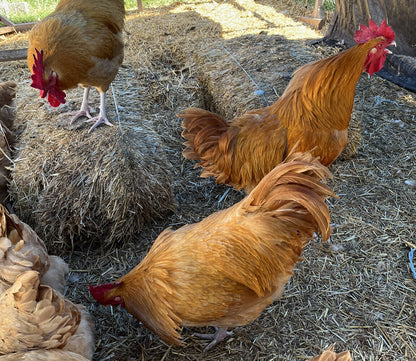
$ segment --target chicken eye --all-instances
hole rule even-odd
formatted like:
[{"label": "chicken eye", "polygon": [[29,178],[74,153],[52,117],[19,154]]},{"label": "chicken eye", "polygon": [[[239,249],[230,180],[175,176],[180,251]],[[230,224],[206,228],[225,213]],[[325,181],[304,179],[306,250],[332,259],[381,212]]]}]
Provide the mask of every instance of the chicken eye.
[{"label": "chicken eye", "polygon": [[122,299],[118,296],[116,296],[115,299],[116,302],[120,302],[121,300]]}]

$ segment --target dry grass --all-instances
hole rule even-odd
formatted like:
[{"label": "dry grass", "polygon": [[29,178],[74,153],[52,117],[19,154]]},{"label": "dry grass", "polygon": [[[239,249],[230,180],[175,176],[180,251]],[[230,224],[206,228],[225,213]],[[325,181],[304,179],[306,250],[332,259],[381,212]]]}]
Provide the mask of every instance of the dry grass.
[{"label": "dry grass", "polygon": [[[350,349],[354,360],[407,361],[416,359],[416,283],[409,269],[408,256],[409,242],[416,244],[415,227],[416,189],[407,181],[416,179],[415,169],[416,159],[415,95],[378,77],[361,77],[356,91],[355,114],[362,127],[362,142],[355,155],[339,159],[330,167],[335,176],[330,185],[340,197],[329,201],[333,230],[330,242],[313,242],[306,248],[303,262],[298,264],[282,298],[266,309],[259,319],[249,325],[235,329],[235,336],[202,355],[203,343],[192,337],[192,330],[184,329],[185,348],[169,347],[123,310],[100,307],[88,294],[87,285],[114,280],[129,270],[143,258],[155,238],[167,226],[175,227],[199,220],[220,208],[228,207],[242,198],[242,193],[230,191],[222,203],[217,204],[227,187],[216,185],[212,179],[201,179],[191,163],[181,157],[180,121],[175,114],[189,106],[212,106],[228,117],[239,114],[252,107],[263,106],[263,99],[252,92],[257,89],[222,47],[231,52],[260,87],[270,104],[282,93],[292,71],[300,65],[331,53],[333,49],[307,46],[306,41],[322,36],[296,21],[303,11],[284,1],[229,0],[220,2],[203,1],[157,9],[129,15],[126,30],[127,57],[115,85],[120,106],[132,109],[121,115],[121,123],[141,124],[146,118],[150,135],[156,133],[161,139],[172,169],[172,188],[177,204],[176,211],[164,220],[156,219],[145,224],[132,240],[109,250],[85,247],[59,253],[70,263],[71,271],[66,294],[71,300],[85,304],[96,318],[97,334],[96,360],[306,360],[335,342],[337,351]],[[29,84],[25,62],[13,62],[2,66],[2,81],[12,78],[18,82],[18,118],[22,127],[32,122],[41,106]],[[101,127],[96,132],[96,136],[117,138],[119,132]],[[81,94],[73,92],[68,97],[80,104]],[[70,133],[82,140],[85,130]],[[54,127],[54,114],[44,126]],[[25,40],[15,38],[19,47]],[[130,119],[133,109],[137,117]]]},{"label": "dry grass", "polygon": [[[133,87],[123,90],[134,70],[123,68],[115,85],[120,84],[120,97],[126,100],[130,99],[132,105],[124,107],[119,111],[124,120],[122,127],[105,127],[88,134],[89,125],[80,120],[71,127],[78,129],[74,138],[74,130],[67,127],[69,117],[64,108],[77,107],[73,102],[59,109],[53,109],[38,100],[21,104],[21,109],[27,118],[26,126],[21,134],[15,157],[10,190],[19,216],[33,227],[48,244],[57,246],[96,242],[106,244],[129,242],[140,230],[145,222],[164,215],[174,209],[171,186],[172,180],[171,164],[167,159],[162,140],[153,129],[149,121],[139,115],[133,105],[135,94],[131,94]],[[82,92],[70,91],[70,99],[79,98]],[[115,118],[114,105],[111,117]],[[97,106],[99,99],[94,99]]]}]

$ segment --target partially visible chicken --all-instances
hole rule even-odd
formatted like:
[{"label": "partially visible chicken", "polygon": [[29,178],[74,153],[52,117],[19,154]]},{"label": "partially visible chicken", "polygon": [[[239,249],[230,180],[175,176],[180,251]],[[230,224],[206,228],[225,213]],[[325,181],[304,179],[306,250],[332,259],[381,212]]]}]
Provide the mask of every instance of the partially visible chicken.
[{"label": "partially visible chicken", "polygon": [[0,354],[4,354],[41,348],[47,349],[64,347],[68,340],[76,331],[80,322],[80,313],[76,306],[48,286],[40,285],[39,273],[35,271],[26,271],[18,276],[12,286],[0,295],[0,348]]},{"label": "partially visible chicken", "polygon": [[12,146],[15,140],[15,137],[13,133],[10,129],[14,122],[15,116],[15,108],[12,106],[16,95],[16,83],[12,81],[8,81],[0,84],[0,144],[1,153],[0,156],[0,203],[5,204],[8,198],[8,188],[9,174],[10,172],[8,168],[11,164],[11,156]]},{"label": "partially visible chicken", "polygon": [[6,355],[0,356],[0,361],[88,361],[91,359],[88,359],[83,356],[76,353],[59,349],[51,349],[47,350],[43,349],[32,350],[32,351],[12,353]]},{"label": "partially visible chicken", "polygon": [[31,270],[39,272],[41,276],[41,283],[49,285],[63,294],[65,284],[65,277],[68,270],[68,266],[60,257],[48,255],[44,243],[28,225],[20,221],[16,215],[10,215],[4,206],[0,205],[0,294],[11,286],[19,275],[24,272]]},{"label": "partially visible chicken", "polygon": [[256,319],[265,308],[282,294],[284,286],[291,276],[295,265],[301,258],[302,249],[313,236],[314,232],[320,232],[324,241],[330,236],[329,212],[324,200],[334,193],[320,181],[331,175],[329,170],[309,154],[295,153],[269,173],[247,197],[230,208],[215,213],[198,223],[184,226],[176,230],[166,229],[159,236],[142,262],[115,283],[90,286],[91,295],[103,305],[120,305],[169,344],[181,345],[179,326],[214,326],[218,328],[216,334],[207,336],[213,341],[205,349],[210,348],[226,336],[228,327],[245,325]]},{"label": "partially visible chicken", "polygon": [[77,304],[76,306],[80,312],[81,318],[80,323],[76,332],[69,338],[67,343],[63,349],[66,353],[72,352],[81,356],[88,360],[92,360],[95,347],[94,333],[95,327],[94,320],[88,312],[86,308],[81,304]]},{"label": "partially visible chicken", "polygon": [[[123,60],[123,47],[122,32],[124,25],[125,8],[123,0],[61,0],[56,7],[55,11],[34,26],[29,36],[29,46],[27,60],[29,68],[32,74],[32,87],[39,89],[42,98],[48,96],[48,100],[51,106],[56,107],[60,104],[65,102],[65,94],[63,90],[74,88],[79,84],[85,88],[83,99],[80,111],[73,118],[71,123],[83,115],[91,119],[87,120],[95,122],[90,131],[102,123],[112,125],[107,119],[105,103],[105,94],[114,79]],[[88,101],[90,87],[94,87],[100,92],[100,111],[98,117],[92,117],[89,110]]]},{"label": "partially visible chicken", "polygon": [[308,361],[351,361],[351,356],[349,351],[344,351],[340,353],[335,353],[334,350],[334,345],[332,345],[329,349],[323,352],[322,354],[311,359]]},{"label": "partially visible chicken", "polygon": [[0,84],[0,108],[4,106],[5,105],[10,106],[12,103],[16,95],[16,91],[15,89],[17,85],[14,81],[9,81],[1,83]]},{"label": "partially visible chicken", "polygon": [[237,189],[243,189],[248,193],[257,185],[262,178],[284,159],[297,143],[296,150],[304,152],[313,149],[312,154],[319,157],[323,165],[329,165],[336,159],[347,144],[348,128],[354,99],[356,83],[364,69],[370,76],[382,68],[385,60],[385,54],[391,52],[385,48],[394,43],[395,33],[384,22],[378,27],[371,19],[369,28],[361,25],[355,36],[358,45],[333,56],[307,64],[296,70],[281,97],[271,106],[251,111],[228,122],[218,115],[198,108],[189,108],[177,115],[183,118],[182,126],[184,129],[181,135],[186,139],[183,156],[188,159],[200,161],[197,166],[202,167],[201,177],[215,176],[217,183],[230,185]]}]

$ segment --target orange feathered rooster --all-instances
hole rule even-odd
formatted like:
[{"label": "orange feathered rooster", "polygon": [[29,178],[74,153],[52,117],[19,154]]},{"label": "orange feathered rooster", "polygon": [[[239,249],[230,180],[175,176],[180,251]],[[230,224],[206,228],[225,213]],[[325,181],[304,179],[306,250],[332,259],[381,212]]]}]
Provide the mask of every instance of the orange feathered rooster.
[{"label": "orange feathered rooster", "polygon": [[314,149],[312,155],[320,157],[320,161],[327,167],[337,158],[347,143],[347,134],[354,98],[356,84],[363,70],[372,75],[383,67],[386,53],[391,53],[385,48],[394,43],[395,33],[387,26],[384,20],[379,27],[371,19],[368,27],[361,25],[354,38],[358,45],[331,57],[307,64],[294,72],[293,77],[282,95],[272,106],[251,111],[227,123],[222,117],[211,112],[196,108],[189,108],[177,116],[183,118],[183,136],[186,140],[183,154],[186,159],[199,160],[198,166],[204,167],[201,177],[215,176],[217,183],[228,184],[237,189],[244,189],[248,194],[268,172],[281,162],[298,142],[296,150],[305,152]]},{"label": "orange feathered rooster", "polygon": [[331,175],[328,169],[309,154],[295,153],[269,173],[247,197],[230,208],[215,213],[198,223],[184,226],[176,230],[167,229],[161,233],[142,262],[115,283],[90,286],[91,295],[103,305],[121,305],[169,344],[181,345],[179,326],[214,326],[218,331],[213,335],[198,335],[212,340],[207,350],[228,335],[227,328],[245,325],[256,319],[265,308],[283,293],[284,286],[292,275],[295,264],[301,259],[302,249],[313,236],[314,232],[320,232],[324,241],[330,236],[329,212],[324,200],[334,193],[320,181]]},{"label": "orange feathered rooster", "polygon": [[[114,79],[123,60],[123,49],[122,30],[124,26],[125,9],[123,0],[60,0],[54,12],[33,27],[29,36],[29,46],[27,58],[28,65],[31,72],[32,87],[39,89],[41,98],[47,97],[51,106],[56,107],[65,102],[65,94],[63,90],[74,88],[79,84],[85,88],[83,99],[80,111],[76,113],[71,122],[85,116],[91,121],[95,122],[90,131],[100,124],[111,125],[106,116],[105,99],[105,93]],[[100,92],[100,111],[98,117],[92,117],[89,110],[88,101],[90,87],[94,87]]]}]

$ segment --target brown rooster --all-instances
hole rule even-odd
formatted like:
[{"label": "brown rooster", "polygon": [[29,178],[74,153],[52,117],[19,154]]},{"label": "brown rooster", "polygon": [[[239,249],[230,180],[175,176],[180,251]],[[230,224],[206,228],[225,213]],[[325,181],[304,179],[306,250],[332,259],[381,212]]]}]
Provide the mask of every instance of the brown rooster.
[{"label": "brown rooster", "polygon": [[[123,60],[123,49],[122,30],[124,26],[125,9],[123,0],[60,0],[54,12],[33,27],[29,36],[29,46],[27,60],[29,68],[32,74],[32,87],[39,89],[42,98],[48,96],[48,100],[51,106],[56,107],[60,104],[65,102],[65,94],[63,90],[74,88],[79,84],[85,88],[81,109],[72,120],[72,122],[84,115],[95,122],[90,131],[101,123],[112,125],[106,117],[105,98],[105,93],[114,79]],[[90,114],[88,103],[89,91],[91,86],[96,88],[100,94],[100,111],[98,116],[93,118]]]},{"label": "brown rooster", "polygon": [[217,183],[228,184],[237,189],[244,189],[248,194],[267,173],[283,160],[297,143],[296,150],[304,152],[313,149],[312,155],[320,157],[320,161],[327,166],[337,158],[347,143],[348,127],[352,110],[356,84],[363,70],[371,75],[383,67],[387,46],[394,44],[395,33],[383,21],[379,28],[371,19],[369,28],[361,25],[355,36],[358,45],[331,57],[307,64],[294,72],[293,77],[282,95],[272,106],[251,111],[227,123],[222,117],[208,111],[196,108],[189,108],[177,116],[183,118],[183,136],[186,140],[183,154],[185,158],[201,161],[197,166],[203,167],[202,177],[214,176]]},{"label": "brown rooster", "polygon": [[115,283],[89,287],[92,296],[103,305],[121,305],[169,344],[181,345],[179,326],[216,326],[217,332],[209,337],[212,341],[206,348],[207,350],[228,335],[227,328],[248,324],[259,316],[266,307],[282,294],[285,285],[292,275],[294,266],[301,258],[302,249],[313,236],[314,232],[320,232],[324,241],[330,236],[329,212],[324,200],[333,192],[320,181],[331,175],[328,169],[309,154],[295,153],[269,173],[247,197],[230,208],[214,213],[199,223],[186,225],[176,230],[167,229],[161,233],[142,262]]}]

